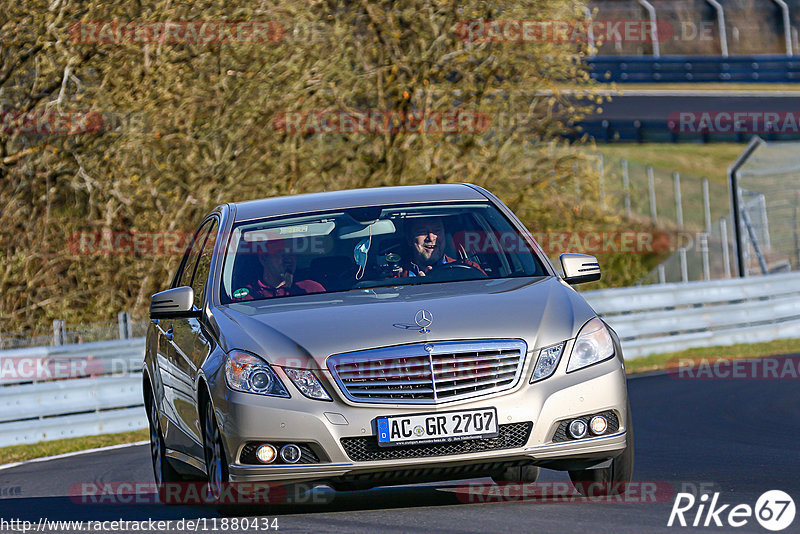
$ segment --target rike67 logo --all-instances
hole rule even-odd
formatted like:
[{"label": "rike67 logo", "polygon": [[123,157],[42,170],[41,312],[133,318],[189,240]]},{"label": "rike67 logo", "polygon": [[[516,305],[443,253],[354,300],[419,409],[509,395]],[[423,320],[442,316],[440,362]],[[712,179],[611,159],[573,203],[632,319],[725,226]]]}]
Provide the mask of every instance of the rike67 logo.
[{"label": "rike67 logo", "polygon": [[692,493],[677,493],[668,521],[666,526],[719,527],[726,526],[736,528],[746,525],[755,517],[756,521],[764,528],[771,531],[782,531],[793,523],[796,511],[795,504],[791,496],[781,490],[771,490],[762,494],[757,500],[754,506],[744,503],[732,505],[720,503],[720,493],[716,492],[711,496],[704,492],[698,499]]}]

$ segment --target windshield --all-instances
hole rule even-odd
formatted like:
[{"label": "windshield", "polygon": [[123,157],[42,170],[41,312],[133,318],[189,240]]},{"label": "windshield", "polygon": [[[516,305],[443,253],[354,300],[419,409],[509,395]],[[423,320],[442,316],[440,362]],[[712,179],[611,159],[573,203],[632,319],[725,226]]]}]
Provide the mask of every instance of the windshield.
[{"label": "windshield", "polygon": [[407,284],[437,283],[479,279],[542,276],[547,272],[524,239],[504,216],[490,203],[470,203],[356,208],[319,214],[238,223],[232,230],[224,259],[220,297],[223,304],[234,302]]}]

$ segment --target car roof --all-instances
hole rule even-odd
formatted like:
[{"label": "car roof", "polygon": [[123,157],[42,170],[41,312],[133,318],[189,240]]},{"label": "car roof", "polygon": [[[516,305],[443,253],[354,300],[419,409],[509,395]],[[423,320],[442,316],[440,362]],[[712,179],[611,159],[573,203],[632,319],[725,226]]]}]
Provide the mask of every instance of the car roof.
[{"label": "car roof", "polygon": [[486,201],[487,197],[482,194],[479,189],[468,184],[459,183],[455,184],[440,184],[382,187],[314,193],[269,198],[230,204],[235,210],[235,222],[260,218],[330,210],[392,204],[407,204],[449,201]]}]

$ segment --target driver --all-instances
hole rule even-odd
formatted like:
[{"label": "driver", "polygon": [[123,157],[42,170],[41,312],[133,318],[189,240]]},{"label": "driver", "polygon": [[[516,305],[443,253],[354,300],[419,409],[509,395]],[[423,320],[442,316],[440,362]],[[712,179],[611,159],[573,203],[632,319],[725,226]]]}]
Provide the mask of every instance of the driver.
[{"label": "driver", "polygon": [[406,237],[411,250],[411,259],[405,262],[401,271],[395,276],[402,277],[424,276],[440,266],[455,263],[469,266],[485,273],[477,263],[467,259],[458,260],[445,255],[445,245],[447,241],[447,236],[444,225],[441,219],[437,217],[412,219],[406,226]]}]

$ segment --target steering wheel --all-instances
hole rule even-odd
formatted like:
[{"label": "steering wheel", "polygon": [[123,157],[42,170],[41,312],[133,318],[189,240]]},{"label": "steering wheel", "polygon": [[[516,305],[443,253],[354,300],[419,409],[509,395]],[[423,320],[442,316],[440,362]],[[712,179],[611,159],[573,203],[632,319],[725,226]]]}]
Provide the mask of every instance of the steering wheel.
[{"label": "steering wheel", "polygon": [[435,269],[426,274],[429,276],[434,273],[439,272],[462,270],[463,271],[472,271],[471,275],[478,274],[480,278],[488,278],[488,275],[479,268],[475,266],[463,263],[455,262],[448,263],[437,265]]}]

